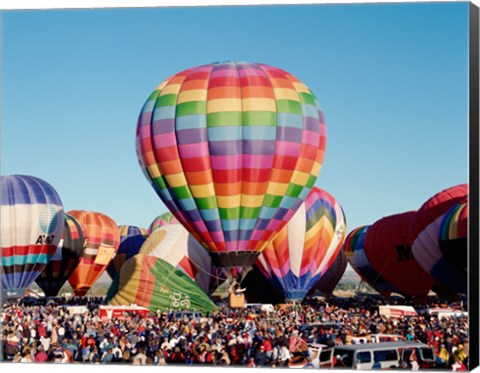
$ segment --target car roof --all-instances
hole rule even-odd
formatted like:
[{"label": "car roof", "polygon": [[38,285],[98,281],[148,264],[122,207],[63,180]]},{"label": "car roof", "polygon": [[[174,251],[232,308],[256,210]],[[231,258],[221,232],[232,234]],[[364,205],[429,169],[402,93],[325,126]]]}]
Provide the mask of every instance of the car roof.
[{"label": "car roof", "polygon": [[350,350],[369,350],[377,349],[400,348],[409,348],[413,347],[422,348],[430,348],[429,346],[423,343],[417,342],[399,341],[401,342],[390,342],[372,343],[356,344],[350,345],[336,346],[335,349]]}]

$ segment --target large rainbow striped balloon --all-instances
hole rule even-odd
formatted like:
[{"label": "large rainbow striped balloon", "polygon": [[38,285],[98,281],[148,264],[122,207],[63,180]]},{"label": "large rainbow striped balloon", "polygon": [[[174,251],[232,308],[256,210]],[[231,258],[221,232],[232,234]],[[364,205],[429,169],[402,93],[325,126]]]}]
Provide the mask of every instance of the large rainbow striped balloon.
[{"label": "large rainbow striped balloon", "polygon": [[279,233],[272,242],[262,252],[257,260],[256,265],[275,287],[283,293],[285,299],[289,301],[302,300],[310,290],[319,280],[322,274],[328,270],[328,266],[333,262],[340,251],[346,232],[345,218],[341,207],[335,199],[327,192],[315,186],[306,199],[290,221]]},{"label": "large rainbow striped balloon", "polygon": [[1,213],[0,218],[1,227],[0,234],[0,260],[1,292],[8,298],[16,298],[21,297],[25,289],[33,283],[43,270],[55,252],[62,235],[64,224],[64,212],[61,200],[55,189],[48,183],[37,177],[21,175],[0,176]]},{"label": "large rainbow striped balloon", "polygon": [[248,266],[253,263],[260,252],[291,218],[309,193],[321,169],[326,145],[326,128],[322,112],[313,93],[294,76],[278,68],[258,63],[226,62],[209,64],[191,68],[174,75],[161,83],[148,98],[140,114],[137,126],[136,147],[140,165],[159,196],[176,218],[209,250],[216,265],[221,267]]}]

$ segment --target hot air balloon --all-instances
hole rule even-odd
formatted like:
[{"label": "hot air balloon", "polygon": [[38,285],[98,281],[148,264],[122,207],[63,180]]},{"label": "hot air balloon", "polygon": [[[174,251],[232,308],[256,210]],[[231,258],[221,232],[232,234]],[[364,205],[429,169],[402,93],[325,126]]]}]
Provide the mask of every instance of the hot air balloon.
[{"label": "hot air balloon", "polygon": [[62,237],[53,256],[45,268],[35,281],[44,292],[46,296],[56,296],[80,261],[87,243],[85,230],[78,220],[65,212],[64,217],[65,223]]},{"label": "hot air balloon", "polygon": [[21,297],[25,289],[32,284],[37,277],[43,270],[53,255],[60,240],[64,225],[64,212],[62,202],[56,190],[48,183],[37,177],[22,175],[12,175],[8,176],[0,176],[1,208],[0,223],[1,227],[0,236],[0,264],[1,288],[3,295],[10,299]]},{"label": "hot air balloon", "polygon": [[139,254],[151,255],[162,259],[177,269],[181,270],[199,285],[202,290],[206,293],[210,292],[213,280],[211,259],[208,253],[184,227],[178,224],[163,227],[153,232],[145,242],[141,248]]},{"label": "hot air balloon", "polygon": [[147,238],[148,236],[146,229],[130,225],[122,225],[118,227],[120,237],[120,241],[117,252],[107,267],[107,272],[112,279],[115,278],[124,262],[139,253],[141,247]]},{"label": "hot air balloon", "polygon": [[178,220],[175,217],[172,213],[168,212],[162,214],[155,218],[153,222],[150,225],[148,229],[148,235],[150,235],[156,230],[164,226],[165,226],[173,224],[179,224]]},{"label": "hot air balloon", "polygon": [[425,272],[415,259],[412,253],[409,231],[411,222],[416,215],[416,211],[410,211],[385,217],[375,222],[367,231],[364,244],[364,249],[371,264],[378,273],[390,283],[397,288],[402,295],[412,297],[425,298],[434,285],[434,279]]},{"label": "hot air balloon", "polygon": [[450,264],[463,271],[467,271],[468,263],[468,205],[466,202],[456,204],[445,214],[440,226],[439,235],[438,239],[440,248],[443,255]]},{"label": "hot air balloon", "polygon": [[283,294],[286,301],[298,301],[302,300],[327,269],[328,264],[334,261],[340,250],[345,236],[346,224],[342,209],[336,200],[327,192],[315,186],[306,199],[289,222],[263,251],[255,263],[262,272]]},{"label": "hot air balloon", "polygon": [[140,165],[144,173],[161,199],[180,222],[209,251],[216,266],[230,268],[251,266],[259,254],[290,219],[303,202],[317,178],[323,161],[326,143],[326,129],[322,112],[313,93],[301,82],[290,74],[278,68],[258,63],[226,62],[194,67],[178,73],[161,83],[144,104],[137,124],[136,147]]},{"label": "hot air balloon", "polygon": [[173,310],[212,311],[217,308],[210,299],[190,277],[160,258],[142,254],[138,254],[125,262],[118,275],[112,283],[108,291],[106,299],[109,304],[117,306],[134,304],[146,307],[155,313],[159,310],[163,312]]},{"label": "hot air balloon", "polygon": [[119,231],[117,226],[113,219],[101,213],[97,212],[77,210],[67,212],[74,217],[84,226],[87,238],[87,245],[78,265],[68,279],[69,282],[77,296],[84,296],[105,270],[118,249],[119,243]]},{"label": "hot air balloon", "polygon": [[326,271],[321,275],[319,280],[314,286],[310,294],[317,290],[324,294],[328,296],[332,295],[334,290],[342,278],[348,263],[345,254],[342,248],[333,262],[328,266]]},{"label": "hot air balloon", "polygon": [[394,292],[399,293],[399,290],[387,281],[374,269],[366,255],[364,247],[365,239],[366,234],[370,226],[361,226],[351,231],[347,236],[343,247],[347,260],[351,266],[360,277],[364,281],[384,297],[387,298]]},{"label": "hot air balloon", "polygon": [[[416,260],[424,270],[428,273],[441,285],[449,290],[462,293],[466,293],[467,289],[467,275],[465,271],[456,267],[443,255],[439,245],[439,234],[442,221],[450,208],[459,203],[466,203],[468,198],[468,184],[462,184],[444,190],[436,194],[424,203],[418,211],[410,227],[410,232],[412,243],[412,253]],[[460,254],[465,256],[465,252]]]}]

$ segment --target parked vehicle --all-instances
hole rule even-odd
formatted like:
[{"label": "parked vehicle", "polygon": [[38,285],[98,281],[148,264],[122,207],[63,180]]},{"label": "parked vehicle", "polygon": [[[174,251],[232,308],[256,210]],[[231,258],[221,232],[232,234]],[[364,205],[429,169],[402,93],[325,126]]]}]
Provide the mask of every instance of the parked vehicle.
[{"label": "parked vehicle", "polygon": [[[308,344],[308,356],[310,359],[310,364],[312,364],[313,368],[331,368],[333,365],[333,349],[325,345],[319,344]],[[300,356],[291,360],[288,365],[289,368],[304,368],[309,362],[306,356]]]},{"label": "parked vehicle", "polygon": [[121,320],[125,319],[130,316],[140,315],[144,317],[151,313],[148,308],[135,305],[129,306],[99,306],[99,317],[103,320],[109,320],[113,318],[116,318]]},{"label": "parked vehicle", "polygon": [[184,320],[185,318],[188,320],[200,320],[202,317],[201,313],[196,311],[176,311],[171,314],[175,319],[180,320]]},{"label": "parked vehicle", "polygon": [[415,351],[418,363],[420,368],[432,368],[435,363],[435,355],[433,349],[429,346],[425,344],[417,342],[403,342],[394,342],[372,343],[359,344],[340,346],[335,347],[333,352],[334,358],[333,366],[341,368],[360,369],[372,369],[377,368],[381,369],[396,368],[405,368],[408,364],[410,355]]}]

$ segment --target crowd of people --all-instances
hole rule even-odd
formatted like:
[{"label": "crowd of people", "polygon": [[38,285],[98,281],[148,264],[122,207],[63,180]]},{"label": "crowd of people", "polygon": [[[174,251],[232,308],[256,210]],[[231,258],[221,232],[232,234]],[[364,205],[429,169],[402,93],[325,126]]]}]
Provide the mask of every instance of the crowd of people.
[{"label": "crowd of people", "polygon": [[200,364],[258,367],[282,367],[301,357],[310,362],[308,349],[303,351],[292,349],[292,340],[334,346],[350,344],[359,336],[365,336],[376,333],[397,334],[408,340],[420,341],[431,346],[435,351],[437,367],[450,370],[467,370],[469,349],[468,332],[468,317],[464,316],[439,319],[419,309],[419,314],[413,317],[389,318],[378,314],[378,306],[382,301],[374,298],[350,299],[335,298],[328,301],[317,301],[306,304],[276,306],[272,313],[259,309],[234,309],[223,307],[200,318],[185,316],[176,318],[173,313],[159,313],[145,317],[130,315],[123,319],[103,319],[99,317],[98,306],[104,302],[102,298],[85,298],[81,301],[88,306],[88,311],[72,315],[64,305],[80,303],[80,299],[57,299],[43,305],[5,305],[0,315],[2,333],[1,356],[3,361],[13,362],[111,364],[159,365]]}]

